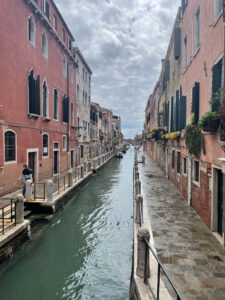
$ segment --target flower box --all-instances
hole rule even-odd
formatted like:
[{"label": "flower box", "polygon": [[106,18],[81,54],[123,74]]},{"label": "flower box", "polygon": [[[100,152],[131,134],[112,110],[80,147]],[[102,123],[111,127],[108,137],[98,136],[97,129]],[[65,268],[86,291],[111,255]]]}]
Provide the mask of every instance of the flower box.
[{"label": "flower box", "polygon": [[217,132],[219,125],[219,120],[214,120],[213,119],[205,121],[204,126],[203,124],[202,130],[206,132]]}]

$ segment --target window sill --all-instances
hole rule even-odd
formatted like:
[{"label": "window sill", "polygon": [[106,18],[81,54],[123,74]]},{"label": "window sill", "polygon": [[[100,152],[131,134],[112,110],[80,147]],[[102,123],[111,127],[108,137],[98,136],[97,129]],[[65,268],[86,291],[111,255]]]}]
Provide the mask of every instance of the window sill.
[{"label": "window sill", "polygon": [[6,161],[5,160],[4,165],[16,164],[18,162],[15,160],[13,161]]},{"label": "window sill", "polygon": [[200,187],[200,182],[194,181],[193,179],[193,184],[194,184],[199,187]]},{"label": "window sill", "polygon": [[47,121],[47,122],[51,121],[51,119],[47,117],[43,117],[43,119],[42,117],[43,121]]},{"label": "window sill", "polygon": [[181,174],[185,177],[187,177],[187,173],[185,173]]},{"label": "window sill", "polygon": [[28,117],[31,118],[35,118],[35,119],[39,118],[40,115],[35,114],[31,113],[28,113]]}]

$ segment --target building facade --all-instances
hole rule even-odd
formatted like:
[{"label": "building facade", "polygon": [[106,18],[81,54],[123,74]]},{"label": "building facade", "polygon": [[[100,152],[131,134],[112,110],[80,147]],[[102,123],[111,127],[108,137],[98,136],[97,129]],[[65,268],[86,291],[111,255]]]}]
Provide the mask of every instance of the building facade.
[{"label": "building facade", "polygon": [[[218,107],[222,105],[224,81],[224,45],[223,4],[221,0],[208,1],[200,0],[183,0],[177,14],[174,25],[166,56],[163,61],[161,73],[153,94],[158,94],[156,106],[151,104],[155,97],[151,95],[146,106],[144,133],[145,141],[144,146],[149,155],[155,160],[169,178],[183,194],[189,203],[199,214],[209,228],[224,239],[225,194],[223,190],[225,169],[224,164],[225,157],[223,143],[224,129],[224,116],[219,116],[219,129],[213,132],[201,127],[202,117],[214,111],[218,116]],[[219,103],[215,104],[215,97],[219,92]],[[152,117],[157,114],[157,127]],[[192,143],[187,142],[189,137]]]},{"label": "building facade", "polygon": [[76,63],[72,45],[74,39],[63,18],[53,0],[28,0],[2,0],[0,13],[1,25],[0,37],[1,41],[0,53],[2,62],[0,80],[1,97],[0,110],[0,194],[2,195],[12,191],[20,186],[18,179],[22,171],[22,164],[28,164],[34,174],[34,180],[38,181],[60,173],[74,166],[77,138],[76,125]]}]

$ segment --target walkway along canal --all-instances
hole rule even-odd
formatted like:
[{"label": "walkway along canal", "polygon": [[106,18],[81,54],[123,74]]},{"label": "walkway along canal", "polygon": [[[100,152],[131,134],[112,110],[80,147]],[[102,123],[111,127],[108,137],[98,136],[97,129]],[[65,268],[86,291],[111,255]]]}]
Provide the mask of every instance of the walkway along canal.
[{"label": "walkway along canal", "polygon": [[81,299],[124,300],[129,298],[129,291],[132,257],[133,231],[132,173],[133,163],[133,150],[130,149],[122,160],[112,159],[86,184],[74,192],[73,196],[63,209],[55,214],[52,220],[32,223],[32,241],[25,243],[22,247],[7,264],[1,266],[0,277],[0,300],[18,299],[29,300],[41,299],[45,300],[58,299]]}]

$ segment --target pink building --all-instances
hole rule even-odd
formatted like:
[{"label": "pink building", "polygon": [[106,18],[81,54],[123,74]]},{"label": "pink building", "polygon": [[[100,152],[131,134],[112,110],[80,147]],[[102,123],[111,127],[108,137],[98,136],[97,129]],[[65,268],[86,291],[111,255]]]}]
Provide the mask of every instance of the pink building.
[{"label": "pink building", "polygon": [[1,26],[0,36],[1,44],[0,51],[1,59],[0,88],[1,92],[0,113],[0,195],[10,192],[19,186],[18,178],[22,170],[22,166],[25,162],[33,169],[35,182],[59,173],[74,166],[77,134],[76,133],[76,66],[72,49],[72,43],[74,39],[64,20],[56,6],[53,0],[2,0],[0,12]]}]

